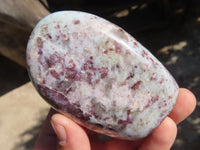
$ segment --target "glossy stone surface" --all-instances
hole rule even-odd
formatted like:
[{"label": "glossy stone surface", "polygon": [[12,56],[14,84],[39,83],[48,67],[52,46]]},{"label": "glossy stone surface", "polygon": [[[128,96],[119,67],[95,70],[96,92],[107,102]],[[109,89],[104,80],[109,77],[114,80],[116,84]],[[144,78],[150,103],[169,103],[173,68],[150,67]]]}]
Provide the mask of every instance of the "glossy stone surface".
[{"label": "glossy stone surface", "polygon": [[74,11],[63,11],[49,15],[39,22],[33,31],[30,37],[27,48],[27,63],[30,76],[37,90],[50,105],[60,112],[71,118],[78,123],[92,130],[114,137],[131,140],[139,139],[147,136],[152,130],[156,128],[169,113],[175,104],[178,93],[178,86],[173,78],[165,68],[152,54],[130,35],[121,28],[99,17],[86,13]]}]

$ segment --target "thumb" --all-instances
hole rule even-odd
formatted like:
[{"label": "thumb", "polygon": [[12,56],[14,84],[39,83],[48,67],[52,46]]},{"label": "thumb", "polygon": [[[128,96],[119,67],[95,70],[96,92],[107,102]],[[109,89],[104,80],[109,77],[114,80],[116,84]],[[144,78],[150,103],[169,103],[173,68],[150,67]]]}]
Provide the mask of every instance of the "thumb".
[{"label": "thumb", "polygon": [[60,114],[54,114],[51,119],[51,123],[54,130],[57,136],[59,141],[58,143],[60,150],[90,150],[90,145],[88,137],[86,133],[83,128],[82,128],[77,124],[68,118]]}]

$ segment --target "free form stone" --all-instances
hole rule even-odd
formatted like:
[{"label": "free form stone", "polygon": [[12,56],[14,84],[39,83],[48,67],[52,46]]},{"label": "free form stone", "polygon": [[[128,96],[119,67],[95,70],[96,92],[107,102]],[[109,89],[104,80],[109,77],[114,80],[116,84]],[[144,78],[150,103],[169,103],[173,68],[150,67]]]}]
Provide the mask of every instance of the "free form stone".
[{"label": "free form stone", "polygon": [[34,29],[30,37],[27,48],[27,60],[28,70],[33,83],[38,91],[42,96],[53,108],[71,118],[78,123],[92,130],[114,137],[131,140],[140,139],[146,137],[152,130],[156,128],[169,113],[175,104],[178,93],[178,86],[173,78],[161,63],[144,47],[130,35],[121,28],[100,17],[87,13],[75,11],[61,11],[49,15],[40,21]]}]

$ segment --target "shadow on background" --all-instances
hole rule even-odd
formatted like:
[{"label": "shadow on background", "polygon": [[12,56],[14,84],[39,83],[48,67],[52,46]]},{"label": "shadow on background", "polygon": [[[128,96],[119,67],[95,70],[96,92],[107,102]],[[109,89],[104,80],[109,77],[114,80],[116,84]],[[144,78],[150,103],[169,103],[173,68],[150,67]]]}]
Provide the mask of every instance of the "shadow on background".
[{"label": "shadow on background", "polygon": [[[13,150],[32,150],[38,137],[40,131],[43,124],[44,120],[43,116],[38,116],[37,120],[34,121],[36,122],[35,126],[31,127],[31,128],[26,130],[21,134],[19,138],[19,142],[14,146]],[[38,114],[47,114],[45,113],[49,111],[49,109],[45,109],[43,110]]]},{"label": "shadow on background", "polygon": [[3,56],[0,55],[0,69],[1,67],[0,74],[0,96],[4,94],[5,94],[13,89],[14,89],[24,84],[29,81],[30,81],[26,69],[15,63],[11,61]]}]

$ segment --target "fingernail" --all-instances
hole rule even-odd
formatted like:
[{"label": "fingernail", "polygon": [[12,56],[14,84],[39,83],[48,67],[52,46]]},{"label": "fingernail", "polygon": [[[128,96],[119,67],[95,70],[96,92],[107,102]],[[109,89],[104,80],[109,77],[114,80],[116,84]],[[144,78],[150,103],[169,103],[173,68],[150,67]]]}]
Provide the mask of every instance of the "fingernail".
[{"label": "fingernail", "polygon": [[52,120],[51,119],[51,123],[54,130],[59,140],[59,144],[61,145],[65,145],[67,137],[66,134],[65,128],[61,125],[57,123]]}]

